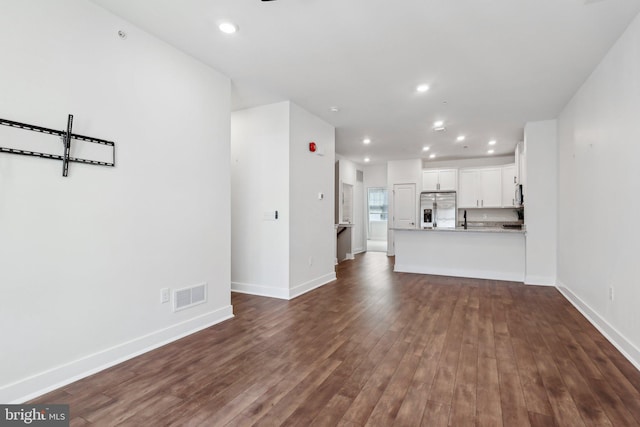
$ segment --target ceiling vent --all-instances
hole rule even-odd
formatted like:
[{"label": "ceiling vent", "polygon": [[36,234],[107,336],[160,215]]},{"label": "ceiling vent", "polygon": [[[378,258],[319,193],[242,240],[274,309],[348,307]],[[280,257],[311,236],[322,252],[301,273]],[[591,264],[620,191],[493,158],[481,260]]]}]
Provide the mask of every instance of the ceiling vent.
[{"label": "ceiling vent", "polygon": [[202,283],[191,287],[175,290],[173,299],[174,303],[174,312],[189,308],[206,302],[206,283]]}]

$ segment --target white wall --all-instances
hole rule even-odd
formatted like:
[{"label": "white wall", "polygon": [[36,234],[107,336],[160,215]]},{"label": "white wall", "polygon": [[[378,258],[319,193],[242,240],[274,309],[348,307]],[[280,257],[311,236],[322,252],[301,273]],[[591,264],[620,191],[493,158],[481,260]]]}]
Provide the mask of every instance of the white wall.
[{"label": "white wall", "polygon": [[340,174],[340,178],[341,182],[347,184],[351,185],[355,185],[356,181],[356,171],[358,167],[355,163],[339,155],[336,155],[336,160],[339,161]]},{"label": "white wall", "polygon": [[508,155],[506,156],[488,156],[480,158],[460,159],[436,160],[423,160],[423,169],[444,168],[467,168],[491,166],[500,165],[511,164],[515,162],[515,155]]},{"label": "white wall", "polygon": [[379,165],[364,166],[364,183],[366,189],[371,188],[387,188],[387,164],[381,164]]},{"label": "white wall", "polygon": [[[75,114],[74,132],[116,141],[116,168],[71,164],[68,178],[61,177],[61,162],[0,153],[0,333],[3,343],[0,353],[0,402],[21,401],[175,338],[232,316],[229,288],[230,203],[229,142],[230,79],[90,3],[78,0],[5,0],[0,15],[0,47],[3,59],[0,71],[0,117],[58,129],[65,128],[67,113]],[[190,286],[208,282],[208,303],[173,314],[170,304],[160,304],[160,289]],[[0,127],[0,146],[33,133]],[[129,34],[125,41],[116,36],[120,28]],[[55,137],[42,136],[55,146],[60,143]]]},{"label": "white wall", "polygon": [[[289,182],[289,140],[290,136],[289,101],[234,112],[231,116],[231,213],[231,277],[233,290],[288,299],[289,289],[289,225],[290,221]],[[278,220],[267,220],[265,216],[278,210]]]},{"label": "white wall", "polygon": [[417,218],[419,206],[419,195],[422,178],[422,159],[411,159],[405,160],[389,161],[387,164],[387,187],[389,192],[388,196],[389,204],[389,221],[388,246],[387,253],[390,257],[394,255],[394,240],[393,223],[393,202],[394,204],[393,189],[395,184],[405,184],[414,183],[416,186],[416,218]]},{"label": "white wall", "polygon": [[[290,103],[290,132],[289,155],[290,222],[289,239],[290,279],[290,298],[335,279],[335,259],[334,194],[335,132],[335,128],[295,104]],[[312,141],[316,142],[319,149],[317,154],[309,152],[308,143]],[[324,198],[318,198],[321,192]]]},{"label": "white wall", "polygon": [[557,221],[557,154],[556,120],[545,121],[526,123],[525,128],[526,164],[527,178],[524,190],[526,235],[526,270],[525,283],[537,285],[556,285]]},{"label": "white wall", "polygon": [[[640,255],[640,230],[635,221],[640,211],[640,169],[637,164],[640,157],[640,122],[637,115],[640,110],[640,18],[636,17],[630,26],[608,53],[560,115],[558,122],[559,159],[558,282],[565,293],[640,369],[640,312],[637,307],[640,297],[638,253]],[[614,289],[614,300],[609,300],[609,286]]]},{"label": "white wall", "polygon": [[[231,271],[232,290],[240,292],[289,299],[335,279],[334,178],[335,129],[290,101],[278,103],[234,112],[231,119],[232,248]],[[315,141],[321,154],[308,152],[308,144]],[[277,210],[278,220],[264,219]],[[321,201],[318,197],[319,192],[325,196]]]}]

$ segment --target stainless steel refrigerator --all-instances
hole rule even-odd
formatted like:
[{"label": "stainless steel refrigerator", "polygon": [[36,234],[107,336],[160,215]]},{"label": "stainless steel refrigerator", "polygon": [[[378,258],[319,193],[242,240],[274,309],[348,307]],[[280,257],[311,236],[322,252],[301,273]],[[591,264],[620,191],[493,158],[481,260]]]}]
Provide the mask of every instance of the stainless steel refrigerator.
[{"label": "stainless steel refrigerator", "polygon": [[455,191],[449,192],[422,192],[420,198],[421,228],[455,228],[457,216],[456,195]]}]

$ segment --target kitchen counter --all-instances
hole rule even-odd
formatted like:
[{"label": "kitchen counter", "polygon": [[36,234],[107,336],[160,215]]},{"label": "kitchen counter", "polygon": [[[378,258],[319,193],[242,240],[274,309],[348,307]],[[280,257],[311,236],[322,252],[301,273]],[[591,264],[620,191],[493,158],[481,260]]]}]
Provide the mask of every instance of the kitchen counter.
[{"label": "kitchen counter", "polygon": [[526,229],[510,229],[499,227],[469,227],[465,230],[464,227],[458,227],[454,228],[426,228],[404,229],[395,228],[392,230],[399,231],[413,231],[436,232],[471,232],[494,233],[512,233],[525,234]]},{"label": "kitchen counter", "polygon": [[476,227],[465,229],[461,227],[453,229],[394,229],[395,271],[402,272],[512,281],[523,282],[525,273],[525,230],[517,230],[492,227]]}]

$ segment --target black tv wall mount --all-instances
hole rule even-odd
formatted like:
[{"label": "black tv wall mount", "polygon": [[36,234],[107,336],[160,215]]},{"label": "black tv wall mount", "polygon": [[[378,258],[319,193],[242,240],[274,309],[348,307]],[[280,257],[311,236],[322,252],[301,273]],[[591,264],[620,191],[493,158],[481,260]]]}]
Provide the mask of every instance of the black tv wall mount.
[{"label": "black tv wall mount", "polygon": [[[115,144],[114,142],[72,133],[73,115],[69,114],[68,118],[66,131],[62,131],[8,120],[4,119],[0,119],[0,125],[57,136],[62,138],[62,141],[64,150],[62,155],[45,153],[11,148],[0,147],[0,152],[58,160],[63,161],[63,166],[62,177],[68,177],[69,162],[90,164],[93,165],[115,167]],[[79,140],[111,147],[111,161],[109,162],[92,160],[74,157],[70,157],[71,145],[71,140]]]}]

